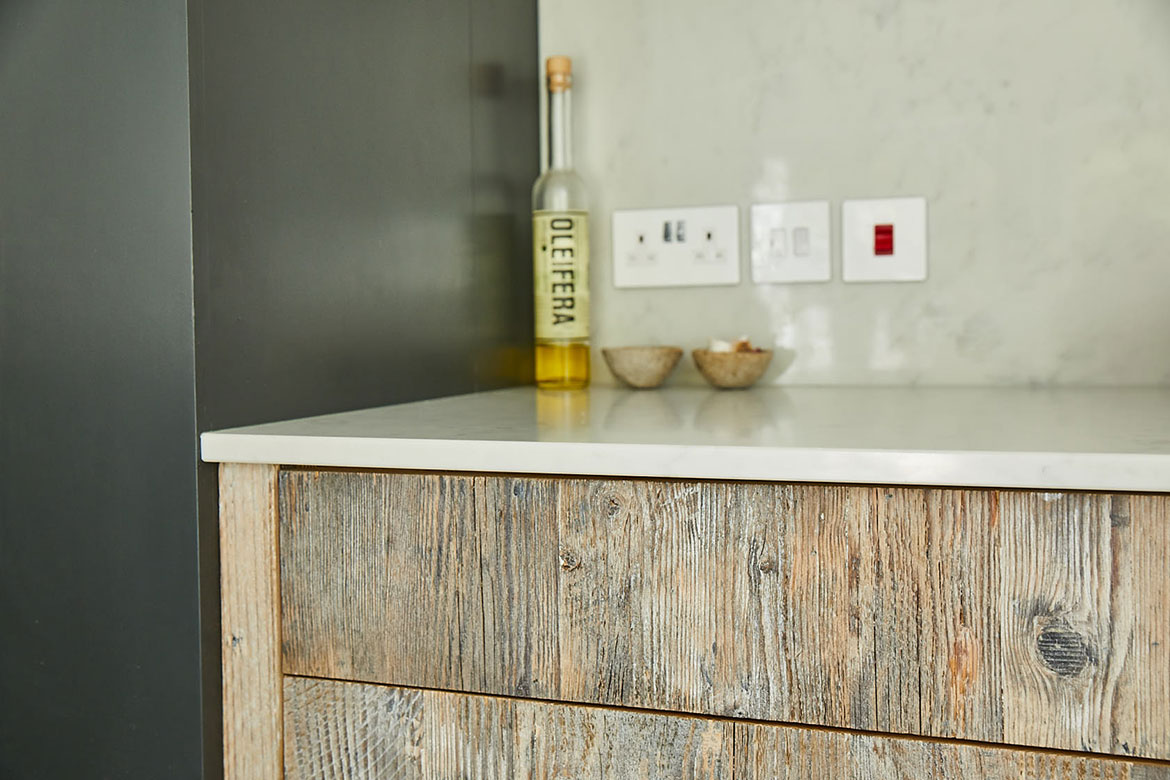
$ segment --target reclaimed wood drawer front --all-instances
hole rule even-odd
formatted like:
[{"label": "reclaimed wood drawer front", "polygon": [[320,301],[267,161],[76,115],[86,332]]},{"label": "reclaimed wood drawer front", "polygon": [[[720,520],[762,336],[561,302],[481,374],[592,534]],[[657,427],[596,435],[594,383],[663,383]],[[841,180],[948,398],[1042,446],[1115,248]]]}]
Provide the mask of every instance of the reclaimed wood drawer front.
[{"label": "reclaimed wood drawer front", "polygon": [[291,674],[1076,750],[1170,759],[1170,504],[1168,496],[1002,491],[382,473],[285,471],[279,485],[284,669]]},{"label": "reclaimed wood drawer front", "polygon": [[289,677],[285,679],[285,777],[289,780],[444,778],[570,778],[585,777],[795,779],[891,780],[895,778],[1129,778],[1133,780],[1170,780],[1170,766],[1113,759],[733,721],[334,681]]}]

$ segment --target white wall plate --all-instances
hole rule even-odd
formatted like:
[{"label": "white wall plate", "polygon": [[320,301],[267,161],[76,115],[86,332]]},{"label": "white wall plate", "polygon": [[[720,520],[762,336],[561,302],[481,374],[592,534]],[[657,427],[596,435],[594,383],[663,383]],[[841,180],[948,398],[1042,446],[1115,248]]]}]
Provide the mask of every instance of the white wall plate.
[{"label": "white wall plate", "polygon": [[827,201],[772,204],[756,204],[751,207],[751,260],[752,278],[755,283],[816,282],[830,281],[832,277],[831,252],[830,208]]},{"label": "white wall plate", "polygon": [[738,207],[733,205],[691,208],[629,210],[615,211],[612,220],[613,276],[615,287],[652,287],[734,285],[740,282],[738,223]]},{"label": "white wall plate", "polygon": [[927,277],[927,207],[925,198],[911,198],[844,201],[842,207],[842,240],[843,278],[845,282],[924,281]]}]

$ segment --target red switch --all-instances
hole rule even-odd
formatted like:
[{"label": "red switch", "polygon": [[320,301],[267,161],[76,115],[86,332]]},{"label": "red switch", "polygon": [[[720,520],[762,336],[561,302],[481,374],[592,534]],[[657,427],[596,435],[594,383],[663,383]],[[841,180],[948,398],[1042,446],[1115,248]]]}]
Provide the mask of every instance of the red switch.
[{"label": "red switch", "polygon": [[891,224],[880,224],[874,226],[874,255],[894,255],[894,226]]}]

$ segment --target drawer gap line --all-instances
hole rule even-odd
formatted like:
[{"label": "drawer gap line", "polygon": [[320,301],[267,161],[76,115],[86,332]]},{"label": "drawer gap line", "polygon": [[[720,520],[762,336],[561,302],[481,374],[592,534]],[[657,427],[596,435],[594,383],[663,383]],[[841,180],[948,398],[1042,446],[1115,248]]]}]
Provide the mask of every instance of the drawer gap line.
[{"label": "drawer gap line", "polygon": [[357,680],[285,672],[284,677],[430,692],[566,706],[650,715],[658,715],[714,722],[736,723],[838,734],[874,737],[919,743],[966,746],[1015,751],[1023,751],[1040,754],[1132,763],[1156,767],[1170,767],[1170,759],[1159,759],[1132,755],[1069,750],[1012,743],[1002,743],[954,738],[946,738],[794,722],[732,717],[663,709],[656,709],[503,694],[453,690],[401,684],[389,684],[375,681]]}]

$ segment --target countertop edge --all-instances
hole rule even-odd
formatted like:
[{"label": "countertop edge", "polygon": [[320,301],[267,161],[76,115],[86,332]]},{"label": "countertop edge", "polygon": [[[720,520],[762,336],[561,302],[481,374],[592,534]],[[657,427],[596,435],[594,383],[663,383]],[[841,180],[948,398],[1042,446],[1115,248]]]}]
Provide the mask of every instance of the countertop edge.
[{"label": "countertop edge", "polygon": [[271,463],[276,465],[467,472],[516,473],[645,478],[721,479],[725,480],[1095,491],[1170,492],[1170,455],[1120,453],[827,449],[739,446],[538,441],[476,441],[441,439],[396,439],[208,432],[201,435],[201,459],[207,462]]}]

